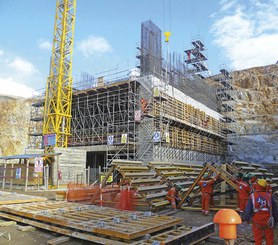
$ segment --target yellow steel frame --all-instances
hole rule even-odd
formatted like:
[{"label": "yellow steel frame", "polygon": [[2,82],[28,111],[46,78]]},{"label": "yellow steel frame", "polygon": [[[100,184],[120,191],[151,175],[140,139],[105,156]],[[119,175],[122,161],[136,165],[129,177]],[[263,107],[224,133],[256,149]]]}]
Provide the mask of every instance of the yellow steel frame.
[{"label": "yellow steel frame", "polygon": [[54,34],[50,72],[49,76],[47,80],[46,88],[45,101],[44,114],[43,135],[52,134],[56,134],[56,147],[67,147],[68,143],[68,138],[70,134],[71,116],[72,94],[72,59],[74,39],[75,12],[76,10],[76,0],[57,0],[56,5],[56,10],[54,30]]}]

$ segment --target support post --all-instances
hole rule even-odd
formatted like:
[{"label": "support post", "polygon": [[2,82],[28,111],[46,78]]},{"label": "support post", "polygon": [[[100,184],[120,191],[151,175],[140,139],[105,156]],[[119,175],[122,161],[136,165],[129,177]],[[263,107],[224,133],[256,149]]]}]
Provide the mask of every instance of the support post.
[{"label": "support post", "polygon": [[[225,205],[226,195],[225,196],[226,190],[226,181],[222,181],[221,184],[221,193],[220,206],[224,206]],[[222,164],[221,169],[225,171],[226,171],[226,164]]]},{"label": "support post", "polygon": [[29,173],[29,159],[27,159],[26,167],[25,176],[25,191],[29,190],[28,189],[28,185]]},{"label": "support post", "polygon": [[4,166],[3,177],[2,189],[5,189],[5,184],[6,176],[6,172],[7,162],[6,161],[8,160],[5,160]]},{"label": "support post", "polygon": [[14,167],[14,163],[12,162],[11,166],[12,166],[11,170],[10,179],[10,190],[12,190],[13,184],[13,178],[14,170],[13,172]]}]

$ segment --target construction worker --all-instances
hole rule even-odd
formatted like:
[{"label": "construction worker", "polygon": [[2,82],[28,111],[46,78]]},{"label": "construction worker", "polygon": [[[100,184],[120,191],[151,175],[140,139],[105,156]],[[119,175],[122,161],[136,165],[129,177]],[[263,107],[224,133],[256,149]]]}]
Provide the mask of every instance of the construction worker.
[{"label": "construction worker", "polygon": [[254,175],[250,175],[249,185],[250,185],[253,192],[256,190],[257,184],[257,177]]},{"label": "construction worker", "polygon": [[242,173],[238,173],[237,176],[237,180],[234,182],[237,184],[238,188],[238,206],[241,218],[243,213],[247,205],[249,197],[251,192],[251,188],[247,182],[243,181],[243,175]]},{"label": "construction worker", "polygon": [[141,105],[142,111],[143,113],[147,113],[148,108],[148,104],[150,104],[147,102],[149,101],[144,98],[141,98]]},{"label": "construction worker", "polygon": [[209,207],[211,203],[211,197],[213,193],[213,186],[214,182],[218,179],[218,175],[210,179],[208,173],[206,173],[202,176],[204,177],[198,182],[199,187],[200,185],[202,196],[202,214],[205,215],[209,215]]},{"label": "construction worker", "polygon": [[171,187],[168,191],[166,198],[171,204],[173,209],[176,210],[177,206],[177,202],[180,201],[179,192],[182,188],[182,187],[178,185],[175,185]]},{"label": "construction worker", "polygon": [[266,179],[267,183],[267,188],[266,186],[267,193],[268,191],[271,195],[273,191],[272,192],[271,182],[272,184],[272,179],[268,178]]},{"label": "construction worker", "polygon": [[257,187],[254,193],[251,194],[245,211],[245,220],[250,221],[252,215],[252,228],[254,236],[255,245],[262,245],[263,235],[266,241],[266,245],[274,245],[274,227],[275,221],[278,221],[278,212],[276,203],[272,195],[266,191],[267,183],[265,179],[259,179],[257,183],[258,183]]}]

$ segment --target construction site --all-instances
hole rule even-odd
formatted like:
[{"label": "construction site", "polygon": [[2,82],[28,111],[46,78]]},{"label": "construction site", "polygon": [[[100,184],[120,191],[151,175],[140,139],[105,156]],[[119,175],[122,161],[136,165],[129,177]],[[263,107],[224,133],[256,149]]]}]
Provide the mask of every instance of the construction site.
[{"label": "construction site", "polygon": [[[49,75],[45,87],[30,99],[16,98],[0,95],[0,208],[0,244],[156,244],[255,244],[250,224],[241,224],[237,230],[238,237],[227,239],[218,236],[220,227],[212,220],[218,210],[231,209],[239,212],[237,174],[241,173],[247,178],[251,176],[266,180],[272,188],[272,194],[278,205],[278,68],[276,64],[239,70],[231,70],[223,64],[215,75],[208,74],[206,44],[198,37],[188,40],[190,47],[178,53],[167,52],[167,57],[163,57],[163,44],[167,49],[171,33],[162,31],[152,20],[143,21],[137,28],[141,35],[136,55],[137,63],[133,69],[112,71],[96,77],[84,72],[78,82],[72,82],[72,63],[75,18],[77,18],[75,0],[57,0],[53,44]],[[215,178],[209,215],[202,215],[202,191],[199,183],[206,176]],[[169,187],[179,186],[179,198],[174,207],[168,196]],[[30,231],[21,236],[17,230],[25,228]],[[275,230],[275,244],[278,244],[278,234]]]}]

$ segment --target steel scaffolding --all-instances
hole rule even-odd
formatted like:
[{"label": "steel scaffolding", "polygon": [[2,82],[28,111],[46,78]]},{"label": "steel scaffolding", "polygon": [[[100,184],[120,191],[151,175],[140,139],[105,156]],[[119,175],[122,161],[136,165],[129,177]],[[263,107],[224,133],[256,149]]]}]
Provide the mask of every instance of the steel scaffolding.
[{"label": "steel scaffolding", "polygon": [[235,118],[235,111],[234,107],[235,101],[235,96],[234,96],[237,91],[235,87],[233,85],[233,79],[232,72],[224,65],[223,64],[220,68],[220,72],[214,79],[217,83],[218,88],[217,91],[217,98],[220,103],[220,111],[223,116],[223,132],[226,136],[228,149],[227,153],[229,153],[229,150],[232,145],[238,144],[238,124]]},{"label": "steel scaffolding", "polygon": [[112,83],[108,85],[102,85],[84,90],[75,89],[73,94],[72,109],[72,135],[68,144],[72,147],[81,146],[89,146],[101,145],[106,147],[101,150],[107,151],[107,165],[115,158],[124,159],[134,159],[136,138],[137,136],[136,132],[135,111],[139,109],[138,93],[137,82],[126,78],[123,81]]},{"label": "steel scaffolding", "polygon": [[28,148],[30,149],[34,149],[38,148],[40,149],[43,147],[42,142],[42,134],[44,106],[44,93],[41,91],[37,91],[38,95],[33,96],[32,100],[29,125],[28,134]]},{"label": "steel scaffolding", "polygon": [[161,50],[161,30],[150,21],[142,22],[141,29],[142,37],[138,55],[140,72],[131,74],[127,71],[112,70],[110,72],[99,73],[97,78],[86,74],[82,75],[82,82],[74,86],[73,91],[71,129],[71,135],[68,143],[70,147],[83,147],[92,152],[105,154],[105,164],[103,168],[107,168],[113,159],[140,160],[144,162],[155,161],[199,162],[210,161],[219,162],[226,151],[225,136],[222,131],[222,125],[217,110],[216,89],[211,86],[187,68],[181,57],[170,53],[166,61],[162,59]]}]

